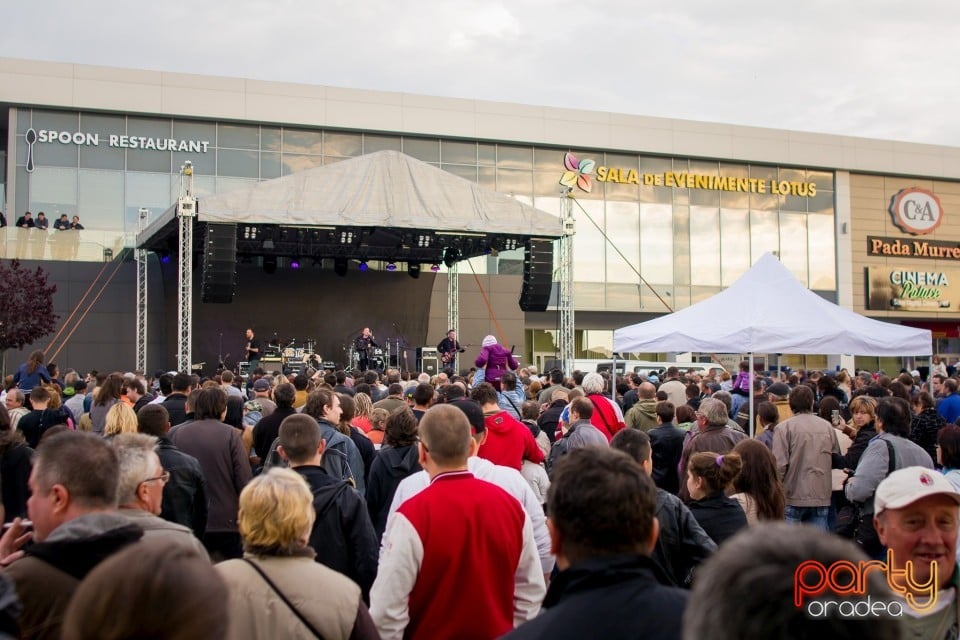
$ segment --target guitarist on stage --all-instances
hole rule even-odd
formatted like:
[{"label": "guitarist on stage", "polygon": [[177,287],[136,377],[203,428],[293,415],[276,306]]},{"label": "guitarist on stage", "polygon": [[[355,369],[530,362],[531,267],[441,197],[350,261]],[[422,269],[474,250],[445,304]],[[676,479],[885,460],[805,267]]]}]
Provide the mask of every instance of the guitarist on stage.
[{"label": "guitarist on stage", "polygon": [[256,339],[252,328],[248,328],[245,334],[247,342],[245,349],[246,360],[249,362],[249,369],[251,372],[260,365],[260,360],[262,356],[262,349],[260,341]]},{"label": "guitarist on stage", "polygon": [[447,332],[445,339],[438,344],[437,349],[444,367],[453,367],[458,353],[463,353],[465,350],[457,340],[455,331],[452,329]]}]

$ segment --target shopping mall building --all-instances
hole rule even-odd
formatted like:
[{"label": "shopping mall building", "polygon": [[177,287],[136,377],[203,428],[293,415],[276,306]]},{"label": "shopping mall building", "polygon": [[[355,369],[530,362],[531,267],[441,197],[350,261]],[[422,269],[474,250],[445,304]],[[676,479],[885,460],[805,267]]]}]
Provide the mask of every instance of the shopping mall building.
[{"label": "shopping mall building", "polygon": [[[43,262],[59,286],[56,303],[62,321],[83,319],[66,344],[57,337],[58,359],[80,368],[130,368],[135,345],[135,267],[130,257],[143,207],[154,217],[169,209],[179,195],[181,167],[190,160],[202,212],[203,198],[375,151],[396,150],[555,215],[562,214],[564,181],[571,188],[576,229],[573,254],[577,357],[608,356],[614,329],[694,304],[730,285],[765,252],[774,252],[803,284],[830,301],[877,319],[932,329],[937,352],[960,355],[960,152],[958,148],[609,113],[254,80],[7,59],[0,59],[0,202],[8,224],[0,238],[0,256]],[[404,272],[355,271],[337,280],[323,260],[295,271],[284,263],[268,276],[257,261],[236,265],[240,282],[233,305],[194,304],[194,359],[237,361],[244,329],[252,324],[262,336],[317,338],[325,344],[323,359],[343,360],[337,350],[365,325],[400,348],[437,344],[446,330],[446,269],[412,284]],[[531,363],[555,357],[558,322],[555,300],[545,312],[521,312],[517,304],[523,261],[522,251],[500,251],[460,265],[460,332],[471,356],[486,333],[495,333]],[[149,274],[149,369],[172,367],[176,345],[176,270],[153,254]],[[836,362],[828,353],[783,357],[784,365],[827,367]],[[16,229],[13,223],[27,211],[46,212],[48,231]],[[52,223],[62,215],[80,217],[82,232],[55,231]],[[859,366],[899,369],[900,359],[856,358]],[[677,354],[641,354],[672,359]]]}]

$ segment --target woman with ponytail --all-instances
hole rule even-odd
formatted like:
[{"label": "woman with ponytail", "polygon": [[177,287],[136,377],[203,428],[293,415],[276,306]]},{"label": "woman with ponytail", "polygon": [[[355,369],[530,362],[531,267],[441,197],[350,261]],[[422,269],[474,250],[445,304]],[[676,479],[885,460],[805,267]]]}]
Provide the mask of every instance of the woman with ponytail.
[{"label": "woman with ponytail", "polygon": [[732,452],[722,455],[711,452],[701,452],[691,456],[688,466],[687,488],[691,497],[688,507],[700,525],[718,545],[747,525],[747,518],[739,502],[727,496],[726,492],[740,473],[742,466],[741,455]]}]

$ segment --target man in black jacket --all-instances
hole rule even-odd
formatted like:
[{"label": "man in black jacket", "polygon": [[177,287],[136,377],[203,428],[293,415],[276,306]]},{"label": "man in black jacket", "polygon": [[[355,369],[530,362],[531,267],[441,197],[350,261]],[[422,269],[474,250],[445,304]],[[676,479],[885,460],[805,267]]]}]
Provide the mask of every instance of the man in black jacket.
[{"label": "man in black jacket", "polygon": [[652,477],[657,487],[676,495],[679,491],[679,477],[678,468],[686,432],[674,425],[675,407],[670,401],[663,401],[656,404],[657,426],[648,432],[652,449]]},{"label": "man in black jacket", "polygon": [[184,525],[191,529],[196,537],[202,541],[206,527],[208,507],[204,475],[197,459],[181,451],[173,444],[168,435],[170,427],[169,415],[161,404],[148,404],[137,412],[138,424],[138,431],[158,438],[157,452],[163,469],[171,475],[164,487],[160,517],[166,520]]},{"label": "man in black jacket", "polygon": [[308,415],[296,414],[285,419],[280,427],[278,451],[294,471],[298,472],[307,480],[314,497],[313,505],[316,512],[316,519],[310,535],[310,545],[316,553],[316,561],[351,578],[360,586],[365,602],[369,602],[369,591],[377,572],[378,554],[378,542],[364,500],[349,482],[332,478],[321,465],[326,443],[321,437],[321,430],[318,422]]},{"label": "man in black jacket", "polygon": [[551,443],[559,439],[556,434],[561,416],[568,402],[568,390],[561,386],[557,386],[550,396],[550,405],[543,412],[538,419],[538,425],[546,434]]},{"label": "man in black jacket", "polygon": [[681,619],[688,597],[686,591],[658,584],[649,555],[655,544],[659,528],[655,517],[656,487],[636,462],[622,452],[600,447],[585,447],[571,452],[558,463],[549,494],[550,534],[560,573],[551,581],[543,605],[546,611],[503,637],[513,639],[536,638],[602,638],[615,640],[620,638],[677,639],[681,638]]},{"label": "man in black jacket", "polygon": [[176,374],[171,383],[172,391],[164,400],[162,404],[168,413],[171,425],[176,426],[180,424],[186,420],[186,402],[192,388],[192,378],[189,374],[181,372]]},{"label": "man in black jacket", "polygon": [[274,401],[276,405],[274,412],[262,418],[255,426],[253,430],[253,448],[261,462],[265,462],[271,447],[279,432],[280,425],[284,419],[297,413],[293,407],[296,391],[294,386],[289,383],[281,383],[274,391]]},{"label": "man in black jacket", "polygon": [[[663,573],[664,582],[674,586],[690,587],[694,569],[717,549],[717,545],[704,530],[689,509],[677,496],[658,487],[656,501],[656,514],[659,525],[658,539],[651,555],[658,568]],[[652,475],[654,471],[652,456],[651,437],[654,430],[648,433],[632,429],[625,429],[616,434],[610,444],[612,448],[621,450],[637,461],[648,475]],[[673,404],[666,401],[660,404]]]}]

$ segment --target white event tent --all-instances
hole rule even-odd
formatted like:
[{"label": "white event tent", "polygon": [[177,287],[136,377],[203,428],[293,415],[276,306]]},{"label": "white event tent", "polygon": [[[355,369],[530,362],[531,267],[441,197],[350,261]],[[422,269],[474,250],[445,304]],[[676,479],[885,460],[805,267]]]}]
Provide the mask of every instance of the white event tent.
[{"label": "white event tent", "polygon": [[[774,256],[767,253],[727,289],[699,303],[665,316],[619,329],[614,332],[613,349],[619,353],[642,352],[672,352],[749,353],[751,360],[754,353],[819,354],[850,354],[879,356],[932,355],[931,331],[874,320],[829,302],[808,289]],[[750,412],[751,432],[753,428],[751,385]]]}]

